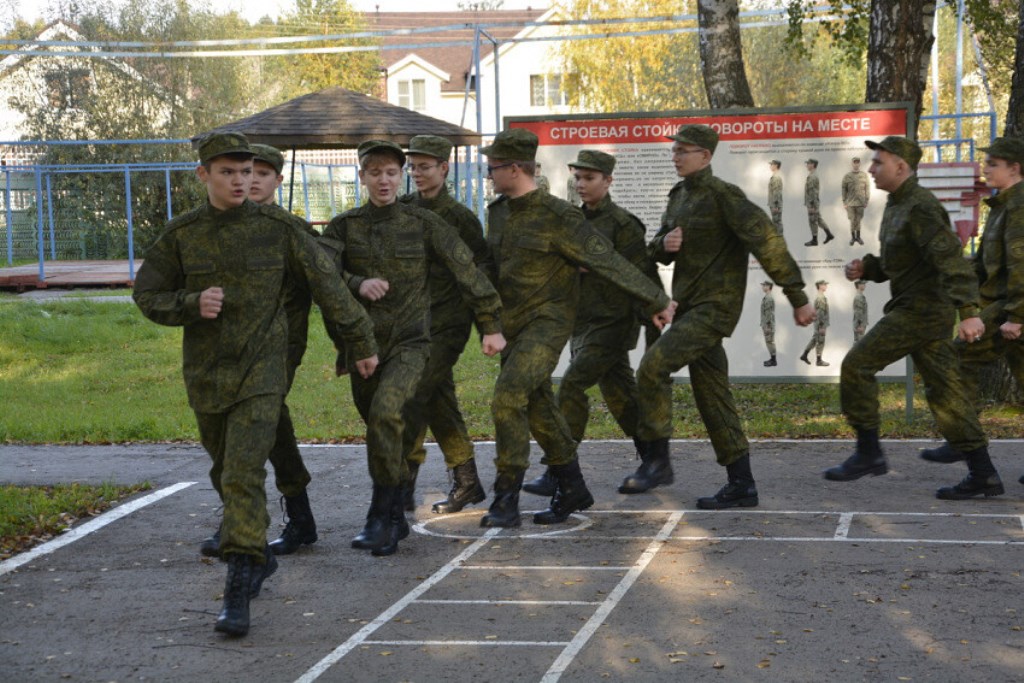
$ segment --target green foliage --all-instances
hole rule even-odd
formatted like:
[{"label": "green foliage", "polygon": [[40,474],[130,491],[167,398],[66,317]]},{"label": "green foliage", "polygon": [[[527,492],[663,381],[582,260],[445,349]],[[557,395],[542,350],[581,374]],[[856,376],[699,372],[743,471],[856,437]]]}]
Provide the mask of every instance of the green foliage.
[{"label": "green foliage", "polygon": [[0,560],[5,559],[39,542],[45,541],[70,527],[78,519],[99,514],[121,499],[152,488],[148,482],[132,486],[119,486],[112,483],[106,483],[96,486],[74,483],[39,487],[18,486],[7,484],[0,486]]},{"label": "green foliage", "polygon": [[[856,67],[862,66],[867,47],[871,0],[826,0],[830,11],[817,22],[808,21],[815,15],[814,9],[823,3],[813,0],[787,0],[786,5],[788,21],[786,44],[794,53],[809,58],[815,51],[815,47],[822,49],[818,41],[824,39],[828,42],[824,49],[838,48],[846,65]],[[807,30],[816,24],[821,30]]]}]

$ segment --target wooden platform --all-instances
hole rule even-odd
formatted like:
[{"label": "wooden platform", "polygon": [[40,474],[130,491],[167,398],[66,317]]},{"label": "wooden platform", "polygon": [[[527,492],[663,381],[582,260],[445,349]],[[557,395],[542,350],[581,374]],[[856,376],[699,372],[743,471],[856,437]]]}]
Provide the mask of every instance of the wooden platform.
[{"label": "wooden platform", "polygon": [[[133,283],[127,259],[119,261],[44,261],[44,278],[40,280],[38,263],[27,265],[0,268],[0,289],[12,289],[20,292],[28,289],[88,287],[130,287]],[[139,259],[133,262],[136,274],[143,261]]]}]

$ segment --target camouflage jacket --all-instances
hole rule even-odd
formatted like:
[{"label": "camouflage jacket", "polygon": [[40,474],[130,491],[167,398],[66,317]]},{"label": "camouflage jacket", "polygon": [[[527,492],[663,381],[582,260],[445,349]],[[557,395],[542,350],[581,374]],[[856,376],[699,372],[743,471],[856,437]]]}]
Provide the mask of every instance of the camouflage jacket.
[{"label": "camouflage jacket", "polygon": [[804,203],[806,207],[815,209],[819,208],[820,202],[820,181],[817,173],[810,173],[807,177],[805,182]]},{"label": "camouflage jacket", "polygon": [[[294,373],[295,369],[300,365],[307,348],[308,338],[308,324],[312,300],[312,296],[308,287],[303,279],[294,278],[289,281],[284,300],[285,311],[288,324],[288,367],[290,373]],[[320,236],[306,221],[300,221],[305,230],[313,239],[318,240]]]},{"label": "camouflage jacket", "polygon": [[815,327],[819,329],[824,329],[830,327],[829,310],[829,305],[826,295],[819,294],[814,301],[814,307],[816,315]]},{"label": "camouflage jacket", "polygon": [[[659,263],[674,263],[671,297],[679,303],[678,315],[699,308],[710,326],[725,337],[731,335],[740,317],[746,286],[750,255],[755,256],[771,280],[778,284],[794,309],[809,303],[800,271],[787,249],[786,243],[764,211],[748,200],[739,188],[715,177],[710,166],[676,184],[669,193],[668,205],[661,219],[661,228],[649,245],[649,252]],[[676,227],[682,228],[683,244],[677,253],[666,253],[663,247],[664,236]]]},{"label": "camouflage jacket", "polygon": [[[576,322],[572,333],[574,342],[598,345],[629,350],[636,346],[641,314],[634,299],[615,284],[594,273],[582,272],[580,279],[580,298]],[[586,224],[613,243],[614,249],[642,272],[647,270],[646,231],[641,221],[631,213],[613,203],[610,196],[605,196],[593,212],[582,206]]]},{"label": "camouflage jacket", "polygon": [[980,284],[981,304],[986,307],[985,325],[1005,322],[1024,323],[1024,183],[1018,183],[985,200],[990,207],[990,211],[975,259],[975,268]]},{"label": "camouflage jacket", "polygon": [[948,215],[936,197],[928,190],[920,186],[916,177],[911,176],[896,190],[889,195],[882,219],[879,237],[881,248],[879,256],[869,254],[863,258],[864,280],[890,283],[891,300],[884,306],[885,313],[898,308],[911,312],[920,321],[915,332],[933,339],[948,338],[954,324],[957,308],[962,319],[979,315],[977,282],[970,265],[962,256],[962,245],[951,227]]},{"label": "camouflage jacket", "polygon": [[[431,296],[428,271],[433,264],[439,264],[451,273],[463,298],[474,312],[481,334],[500,332],[501,301],[485,275],[474,266],[472,250],[459,238],[456,230],[432,212],[399,201],[380,208],[369,202],[335,217],[325,229],[321,242],[335,261],[345,282],[370,314],[383,362],[403,344],[429,342]],[[380,278],[389,282],[389,290],[382,299],[372,302],[358,297],[359,285],[368,278]]]},{"label": "camouflage jacket", "polygon": [[853,326],[855,331],[860,328],[866,328],[868,323],[868,305],[866,297],[864,293],[858,291],[853,300]]},{"label": "camouflage jacket", "polygon": [[769,331],[774,330],[775,326],[775,314],[776,304],[774,298],[770,292],[764,295],[761,302],[760,315],[760,325],[764,331]]},{"label": "camouflage jacket", "polygon": [[842,202],[844,206],[857,207],[863,207],[868,204],[870,187],[867,173],[863,171],[850,171],[843,176],[842,183]]},{"label": "camouflage jacket", "polygon": [[487,240],[494,258],[492,276],[505,305],[503,320],[506,337],[513,340],[528,324],[539,339],[561,351],[572,331],[579,301],[579,270],[580,266],[615,283],[646,306],[645,315],[652,315],[668,306],[669,300],[661,288],[616,251],[613,244],[587,224],[581,211],[564,201],[544,192],[532,191],[513,200],[503,196],[489,205]]},{"label": "camouflage jacket", "polygon": [[[241,207],[220,212],[208,204],[173,219],[149,250],[136,278],[133,298],[146,317],[163,325],[183,326],[183,373],[191,407],[198,412],[222,412],[241,400],[257,395],[286,393],[288,326],[284,302],[292,283],[311,292],[312,296],[359,359],[377,353],[369,318],[350,294],[340,284],[335,266],[307,233],[302,221],[279,207],[258,205],[248,200]],[[223,309],[215,320],[199,317],[199,294],[212,286],[224,289]]]},{"label": "camouflage jacket", "polygon": [[[431,199],[423,198],[417,192],[403,196],[399,201],[431,211],[455,228],[460,238],[472,250],[477,267],[485,272],[489,270],[490,252],[483,234],[482,226],[474,213],[450,195],[444,185],[437,197]],[[448,268],[441,261],[431,261],[429,271],[429,282],[431,297],[431,335],[436,336],[447,330],[458,329],[464,330],[473,323],[473,310],[464,303],[457,281]]]},{"label": "camouflage jacket", "polygon": [[777,174],[773,174],[769,180],[768,199],[768,205],[770,209],[778,210],[782,208],[783,204],[783,182],[781,176]]}]

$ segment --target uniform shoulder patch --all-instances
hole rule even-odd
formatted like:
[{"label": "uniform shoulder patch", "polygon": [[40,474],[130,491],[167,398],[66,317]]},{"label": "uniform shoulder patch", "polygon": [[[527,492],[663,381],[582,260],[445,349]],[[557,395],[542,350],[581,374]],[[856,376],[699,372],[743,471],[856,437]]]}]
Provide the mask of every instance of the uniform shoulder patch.
[{"label": "uniform shoulder patch", "polygon": [[452,258],[458,263],[462,265],[470,265],[473,261],[473,253],[461,239],[456,241],[452,250]]},{"label": "uniform shoulder patch", "polygon": [[587,236],[584,241],[584,249],[586,253],[594,255],[602,255],[610,252],[613,248],[612,244],[600,234],[594,233]]},{"label": "uniform shoulder patch", "polygon": [[185,213],[175,217],[166,224],[165,228],[165,232],[167,232],[179,229],[196,221],[202,214],[204,210],[203,207],[198,207]]},{"label": "uniform shoulder patch", "polygon": [[1015,258],[1020,259],[1024,259],[1024,238],[1018,238],[1009,242],[1007,246],[1008,248],[1008,252]]},{"label": "uniform shoulder patch", "polygon": [[962,246],[958,238],[948,231],[942,230],[936,234],[929,244],[929,248],[934,254],[944,256],[955,253],[961,250]]},{"label": "uniform shoulder patch", "polygon": [[317,247],[316,249],[315,264],[318,270],[323,273],[329,274],[335,271],[334,265],[329,257],[323,248]]}]

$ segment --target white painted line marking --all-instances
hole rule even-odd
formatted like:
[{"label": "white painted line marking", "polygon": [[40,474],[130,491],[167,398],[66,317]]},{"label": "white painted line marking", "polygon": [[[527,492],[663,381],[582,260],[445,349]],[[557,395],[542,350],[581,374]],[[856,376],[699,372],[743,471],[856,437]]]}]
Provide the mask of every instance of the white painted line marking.
[{"label": "white painted line marking", "polygon": [[480,570],[537,570],[541,571],[550,570],[581,571],[625,571],[630,570],[632,566],[561,566],[557,565],[545,566],[512,565],[464,565],[459,569]]},{"label": "white painted line marking", "polygon": [[541,683],[556,683],[581,650],[615,607],[621,600],[667,541],[683,516],[683,512],[674,512],[659,532],[656,538],[647,548],[629,571],[612,591],[595,613],[578,632],[541,679]]},{"label": "white painted line marking", "polygon": [[841,514],[837,528],[834,535],[834,539],[839,540],[847,538],[854,514],[849,512]]},{"label": "white painted line marking", "polygon": [[371,645],[404,646],[404,645],[423,646],[512,646],[539,647],[564,647],[570,643],[565,641],[504,641],[496,640],[474,641],[441,640],[433,641],[410,641],[366,640],[362,644]]},{"label": "white painted line marking", "polygon": [[1021,515],[1020,517],[1021,527],[1022,525],[1022,530],[1024,530],[1024,515]]},{"label": "white painted line marking", "polygon": [[451,605],[455,604],[478,605],[518,605],[557,606],[575,606],[600,605],[601,601],[555,601],[533,600],[468,600],[446,599],[424,599],[414,601],[415,604],[440,604]]},{"label": "white painted line marking", "polygon": [[180,482],[135,500],[116,507],[85,523],[72,529],[61,535],[26,552],[0,563],[0,577],[36,559],[82,538],[93,532],[142,508],[195,484],[197,482]]},{"label": "white painted line marking", "polygon": [[475,554],[496,535],[501,532],[502,528],[491,528],[486,531],[482,537],[470,545],[427,579],[354,634],[347,640],[296,679],[296,683],[310,683],[314,681],[353,649],[367,640],[368,636],[390,621],[397,614],[452,572],[459,568],[460,564]]}]

